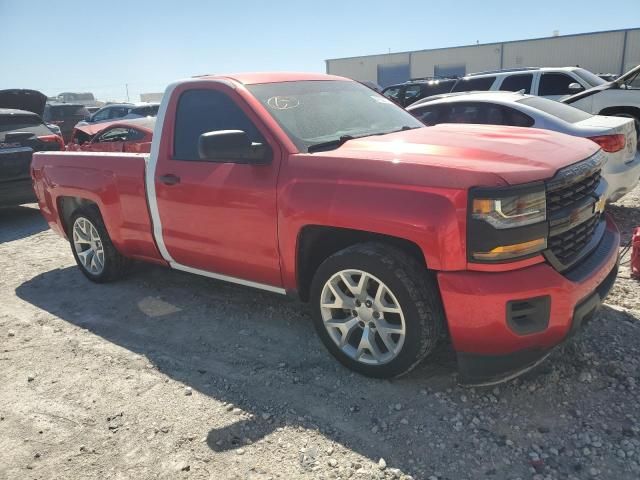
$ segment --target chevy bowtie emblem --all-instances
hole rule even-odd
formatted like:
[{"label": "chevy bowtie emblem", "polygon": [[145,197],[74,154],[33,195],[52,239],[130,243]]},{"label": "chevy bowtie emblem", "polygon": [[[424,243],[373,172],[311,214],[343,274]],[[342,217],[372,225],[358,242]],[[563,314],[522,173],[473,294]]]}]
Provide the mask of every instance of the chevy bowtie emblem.
[{"label": "chevy bowtie emblem", "polygon": [[599,214],[603,213],[605,209],[606,203],[606,195],[601,195],[594,205],[594,213]]}]

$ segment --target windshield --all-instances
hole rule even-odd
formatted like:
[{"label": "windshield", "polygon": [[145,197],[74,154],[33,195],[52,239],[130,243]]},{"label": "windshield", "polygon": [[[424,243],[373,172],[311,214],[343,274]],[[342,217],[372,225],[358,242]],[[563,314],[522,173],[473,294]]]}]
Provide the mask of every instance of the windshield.
[{"label": "windshield", "polygon": [[579,68],[574,70],[574,73],[586,82],[592,87],[608,83],[608,82],[589,71],[581,68]]},{"label": "windshield", "polygon": [[276,121],[280,125],[300,151],[307,152],[310,146],[336,141],[335,147],[339,146],[339,138],[356,137],[388,133],[402,129],[423,127],[424,125],[408,113],[383,96],[356,82],[346,81],[297,81],[250,85],[248,89],[265,107]]},{"label": "windshield", "polygon": [[576,108],[556,101],[541,97],[530,96],[516,101],[517,102],[542,111],[569,123],[576,123],[591,118],[592,115]]}]

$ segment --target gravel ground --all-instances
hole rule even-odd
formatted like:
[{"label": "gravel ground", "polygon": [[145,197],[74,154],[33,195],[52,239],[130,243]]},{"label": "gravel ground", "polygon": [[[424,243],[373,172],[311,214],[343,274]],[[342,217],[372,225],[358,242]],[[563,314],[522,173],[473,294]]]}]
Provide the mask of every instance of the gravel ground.
[{"label": "gravel ground", "polygon": [[[282,297],[157,267],[141,265],[124,281],[107,285],[92,285],[78,272],[67,244],[48,229],[33,206],[0,210],[0,478],[69,479],[91,478],[140,479],[396,478],[401,479],[640,479],[640,405],[638,397],[640,334],[640,282],[631,279],[625,264],[604,309],[582,334],[526,376],[495,388],[471,389],[457,386],[453,354],[445,345],[433,361],[400,380],[380,381],[354,375],[328,356],[315,335],[306,308]],[[626,244],[633,225],[640,225],[640,188],[609,209],[619,223]]]}]

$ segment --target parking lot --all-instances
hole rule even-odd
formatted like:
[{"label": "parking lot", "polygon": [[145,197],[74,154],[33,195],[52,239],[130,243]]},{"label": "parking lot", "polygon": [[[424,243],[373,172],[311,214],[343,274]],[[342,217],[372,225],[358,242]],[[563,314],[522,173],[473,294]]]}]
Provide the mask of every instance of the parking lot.
[{"label": "parking lot", "polygon": [[[1,342],[0,439],[1,478],[134,478],[437,478],[441,479],[490,478],[637,478],[640,474],[640,403],[638,396],[640,337],[640,283],[629,278],[628,264],[623,266],[605,306],[580,337],[555,352],[541,367],[521,378],[495,388],[465,388],[457,385],[454,356],[448,347],[408,376],[395,381],[368,380],[342,367],[329,356],[314,333],[306,307],[276,295],[156,267],[139,264],[125,281],[100,286],[88,282],[76,267],[67,243],[48,229],[35,205],[0,210],[0,334]],[[626,244],[633,226],[640,224],[640,192],[639,188],[611,207]]]}]

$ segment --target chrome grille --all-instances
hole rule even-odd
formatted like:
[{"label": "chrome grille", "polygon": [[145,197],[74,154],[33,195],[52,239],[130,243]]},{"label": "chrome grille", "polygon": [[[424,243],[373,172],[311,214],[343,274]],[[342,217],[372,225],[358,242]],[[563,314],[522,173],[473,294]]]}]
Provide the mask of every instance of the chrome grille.
[{"label": "chrome grille", "polygon": [[548,217],[552,217],[556,213],[579,202],[585,198],[592,195],[600,182],[601,174],[600,170],[598,170],[574,183],[555,190],[549,190],[547,193],[547,211]]},{"label": "chrome grille", "polygon": [[587,245],[595,233],[600,217],[595,215],[588,220],[567,231],[549,238],[548,246],[552,253],[564,264],[570,264],[583,250]]},{"label": "chrome grille", "polygon": [[567,270],[590,252],[598,244],[595,236],[602,235],[603,229],[598,227],[603,221],[599,211],[594,208],[605,188],[601,178],[601,170],[604,160],[603,152],[599,151],[594,155],[581,162],[569,166],[557,172],[556,176],[546,183],[547,207],[547,217],[550,227],[548,241],[548,247],[545,253],[547,260],[559,271]]}]

